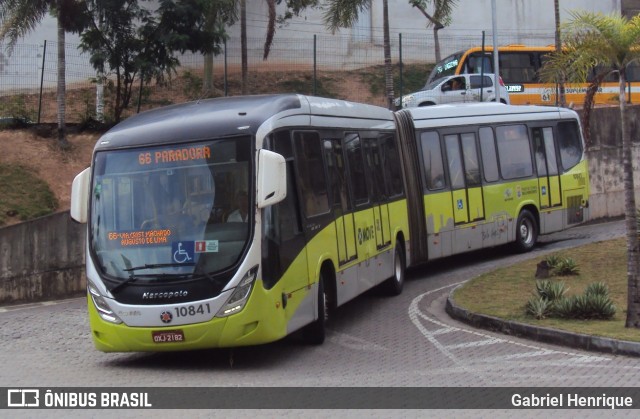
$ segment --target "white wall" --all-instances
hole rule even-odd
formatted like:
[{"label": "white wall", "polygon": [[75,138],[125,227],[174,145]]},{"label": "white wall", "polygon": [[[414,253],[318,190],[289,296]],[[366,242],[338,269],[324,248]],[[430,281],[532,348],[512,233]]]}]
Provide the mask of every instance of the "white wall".
[{"label": "white wall", "polygon": [[[512,32],[517,30],[530,33],[541,32],[554,34],[554,21],[553,0],[495,0],[497,13],[497,32]],[[491,33],[491,0],[459,0],[458,5],[453,13],[451,25],[439,32],[443,38],[449,35],[462,36],[466,34],[476,34],[482,30]],[[389,0],[390,30],[395,39],[398,33],[431,35],[431,29],[426,29],[427,19],[416,9],[411,7],[407,0]],[[303,12],[301,16],[293,19],[286,27],[277,29],[276,37],[299,38],[310,37],[314,34],[321,35],[329,35],[322,23],[323,10],[311,9]],[[570,10],[585,10],[607,14],[621,9],[621,0],[560,0],[561,21],[568,20]],[[266,2],[262,0],[247,0],[247,16],[248,38],[264,38],[266,30],[267,14]],[[54,17],[46,17],[38,29],[24,38],[21,43],[41,44],[45,39],[52,42],[56,41],[56,25]],[[374,36],[382,36],[382,0],[372,0],[373,4],[371,9],[372,29]],[[78,43],[79,39],[78,35],[67,34],[67,43]],[[239,37],[239,24],[229,29],[231,37]],[[342,29],[338,34],[349,35],[350,29]]]}]

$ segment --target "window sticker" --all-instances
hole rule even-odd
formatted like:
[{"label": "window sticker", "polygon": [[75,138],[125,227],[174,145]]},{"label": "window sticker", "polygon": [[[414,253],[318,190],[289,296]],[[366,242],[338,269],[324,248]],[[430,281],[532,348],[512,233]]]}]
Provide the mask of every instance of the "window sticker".
[{"label": "window sticker", "polygon": [[219,244],[218,240],[205,240],[203,241],[195,241],[195,253],[217,253],[219,248]]}]

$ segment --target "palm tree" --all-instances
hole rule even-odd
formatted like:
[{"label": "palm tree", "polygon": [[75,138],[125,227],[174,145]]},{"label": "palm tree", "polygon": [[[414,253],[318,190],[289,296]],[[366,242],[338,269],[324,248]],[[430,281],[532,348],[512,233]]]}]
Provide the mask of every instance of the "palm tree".
[{"label": "palm tree", "polygon": [[[456,4],[456,0],[409,0],[409,3],[416,8],[429,20],[427,27],[433,26],[436,63],[441,61],[441,54],[438,33],[438,31],[451,23],[451,14]],[[433,3],[434,7],[433,15],[427,12],[427,8],[430,3]]]},{"label": "palm tree", "polygon": [[558,74],[563,74],[568,81],[583,82],[587,79],[587,75],[597,67],[601,77],[613,73],[619,75],[619,107],[621,118],[623,179],[624,183],[626,238],[628,255],[627,268],[628,293],[626,327],[640,328],[640,265],[637,217],[635,201],[630,127],[627,122],[625,88],[626,84],[626,70],[629,64],[640,61],[640,15],[628,19],[618,14],[604,15],[600,13],[571,12],[572,20],[563,25],[564,31],[563,35],[564,45],[563,51],[552,53],[542,72],[543,78],[548,80]]},{"label": "palm tree", "polygon": [[[326,5],[327,9],[324,15],[324,24],[334,33],[340,28],[352,26],[357,20],[360,12],[371,8],[371,0],[328,0]],[[388,6],[388,0],[383,0],[383,25],[385,73],[385,85],[387,105],[389,109],[393,109],[394,105],[394,93],[389,29]]]},{"label": "palm tree", "polygon": [[65,111],[65,70],[66,66],[65,51],[65,31],[79,30],[73,19],[78,15],[81,5],[74,0],[0,0],[0,40],[9,39],[8,50],[10,54],[18,39],[35,29],[49,12],[55,14],[58,28],[57,33],[58,60],[57,71],[57,110],[58,138],[60,146],[64,148],[68,147],[66,136]]},{"label": "palm tree", "polygon": [[[560,53],[562,48],[561,43],[560,17],[559,0],[554,0],[555,29],[555,44],[556,52]],[[565,88],[564,83],[563,77],[561,76],[559,86],[559,102],[560,106],[566,106]]]}]

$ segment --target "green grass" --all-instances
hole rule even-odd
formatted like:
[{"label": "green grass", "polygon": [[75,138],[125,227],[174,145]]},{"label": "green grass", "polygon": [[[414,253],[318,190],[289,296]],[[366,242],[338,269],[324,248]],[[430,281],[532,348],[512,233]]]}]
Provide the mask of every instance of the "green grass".
[{"label": "green grass", "polygon": [[22,221],[28,220],[53,213],[58,207],[58,202],[54,194],[46,183],[35,175],[29,170],[21,166],[15,165],[0,164],[0,226],[5,225],[10,216],[18,217]]},{"label": "green grass", "polygon": [[525,314],[525,305],[529,298],[535,294],[536,266],[544,257],[537,258],[491,272],[471,280],[454,292],[453,299],[459,305],[473,312],[534,325],[565,330],[578,333],[631,341],[640,341],[640,330],[624,328],[627,304],[626,243],[625,238],[601,242],[555,253],[559,256],[572,258],[579,268],[579,275],[554,276],[549,279],[560,281],[564,281],[568,290],[566,295],[575,295],[582,294],[588,285],[595,282],[603,282],[608,286],[610,295],[617,309],[615,317],[611,320],[567,320],[550,318],[538,320]]}]

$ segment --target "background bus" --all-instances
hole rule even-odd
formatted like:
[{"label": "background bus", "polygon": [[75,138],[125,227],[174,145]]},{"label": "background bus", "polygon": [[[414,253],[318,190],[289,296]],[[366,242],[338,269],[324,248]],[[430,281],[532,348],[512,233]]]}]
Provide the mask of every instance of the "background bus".
[{"label": "background bus", "polygon": [[381,107],[289,94],[210,99],[144,112],[117,125],[99,139],[93,152],[92,165],[74,179],[71,214],[74,219],[88,223],[87,268],[89,318],[94,344],[101,351],[163,351],[251,345],[277,340],[302,328],[307,341],[318,344],[324,340],[326,313],[380,283],[389,294],[400,294],[410,247],[405,196],[391,113]]},{"label": "background bus", "polygon": [[543,106],[516,106],[491,103],[448,105],[405,109],[396,113],[402,157],[407,168],[406,187],[412,243],[411,260],[415,263],[512,242],[519,251],[527,251],[534,248],[538,235],[561,230],[588,220],[589,179],[578,115],[570,109]]},{"label": "background bus", "polygon": [[[557,105],[557,88],[556,84],[541,83],[539,77],[539,70],[544,64],[546,55],[556,49],[553,45],[543,46],[507,45],[499,48],[499,59],[500,75],[507,88],[512,104],[524,104]],[[475,47],[452,54],[435,65],[428,78],[427,84],[438,78],[450,75],[469,73],[493,73],[492,46],[487,46],[483,52],[482,47]],[[601,83],[600,88],[594,99],[597,104],[613,104],[617,103],[619,95],[618,75],[611,74]],[[565,83],[565,90],[566,103],[583,104],[585,94],[589,84]],[[628,86],[628,101],[632,100],[634,94],[640,92],[640,66],[634,64],[627,70]]]}]

